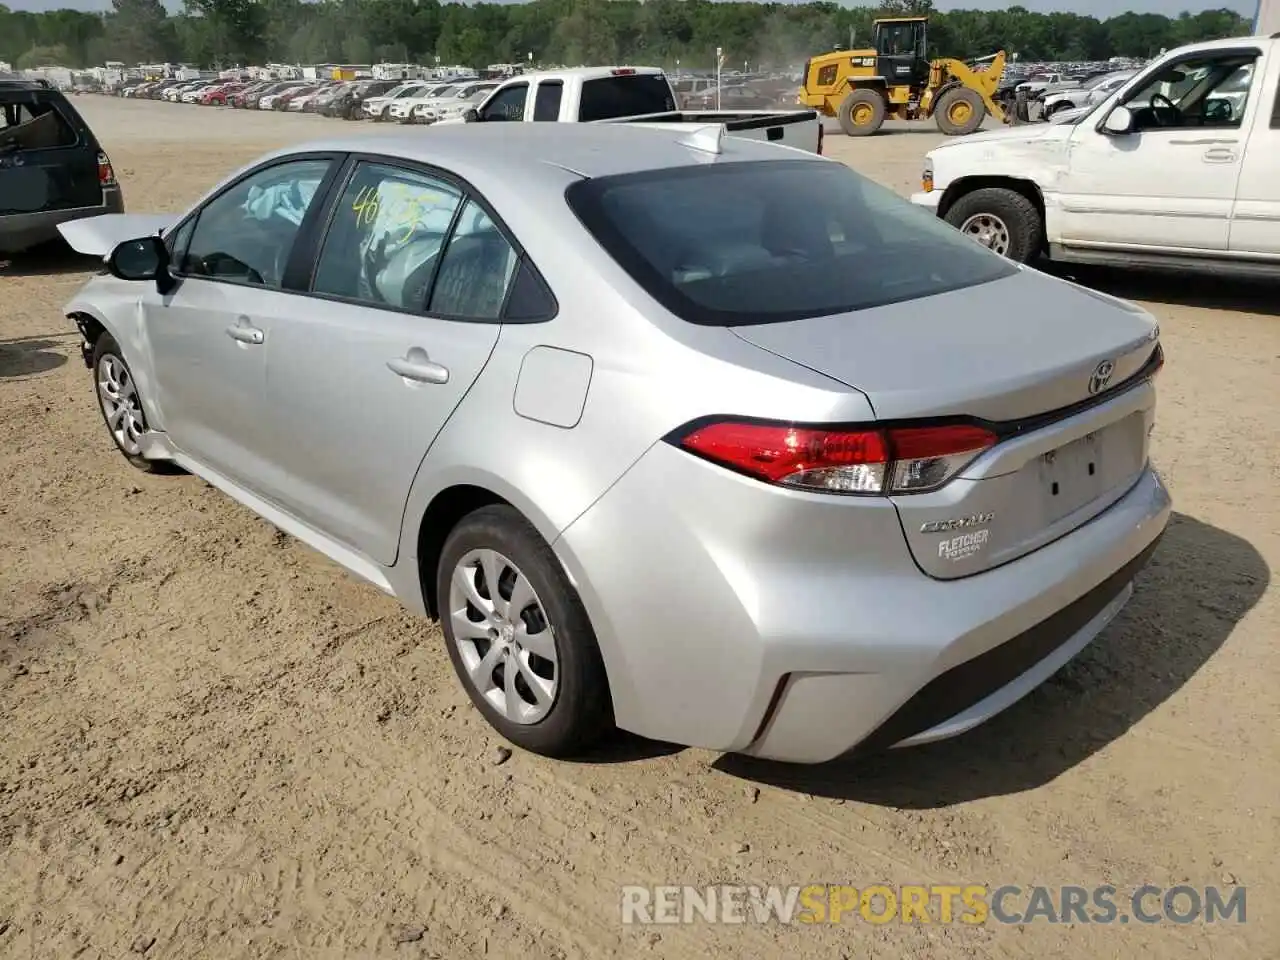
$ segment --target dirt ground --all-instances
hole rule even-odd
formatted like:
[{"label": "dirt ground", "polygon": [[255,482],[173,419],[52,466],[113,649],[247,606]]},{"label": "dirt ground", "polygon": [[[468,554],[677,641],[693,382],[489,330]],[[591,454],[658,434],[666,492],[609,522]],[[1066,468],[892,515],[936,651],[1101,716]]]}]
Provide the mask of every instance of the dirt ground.
[{"label": "dirt ground", "polygon": [[[0,836],[0,956],[18,958],[498,957],[553,958],[742,956],[811,958],[1130,957],[1278,958],[1280,742],[1280,609],[1270,570],[1280,562],[1279,318],[1274,288],[1090,272],[1080,280],[1144,302],[1161,320],[1168,355],[1153,454],[1174,494],[1178,515],[1125,613],[1096,643],[1031,698],[963,739],[850,765],[789,769],[625,739],[590,763],[557,763],[518,753],[506,759],[452,675],[440,632],[191,476],[144,477],[118,456],[102,426],[73,329],[59,309],[87,276],[85,264],[59,257],[18,260],[0,272]],[[1247,924],[874,925],[855,917],[838,926],[622,926],[620,884],[800,883],[1115,885],[1123,894],[1141,885],[1247,886]],[[271,147],[331,134],[387,132],[337,121],[84,97],[78,102],[114,161],[133,211],[181,209],[228,171]],[[828,139],[828,151],[895,189],[910,190],[935,132],[895,132],[865,140]]]}]

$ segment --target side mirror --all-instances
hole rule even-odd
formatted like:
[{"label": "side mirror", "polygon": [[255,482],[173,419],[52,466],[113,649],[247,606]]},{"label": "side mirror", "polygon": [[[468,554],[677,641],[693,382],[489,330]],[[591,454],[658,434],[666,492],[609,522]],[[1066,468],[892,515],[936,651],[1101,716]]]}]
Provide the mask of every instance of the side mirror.
[{"label": "side mirror", "polygon": [[122,242],[115,247],[107,259],[107,268],[112,275],[125,281],[154,281],[161,293],[166,293],[175,286],[174,279],[170,273],[168,252],[163,240],[158,236],[148,236]]},{"label": "side mirror", "polygon": [[1117,105],[1108,115],[1103,123],[1103,132],[1113,135],[1125,135],[1131,133],[1133,129],[1134,119],[1132,112],[1126,107]]},{"label": "side mirror", "polygon": [[1203,106],[1203,115],[1205,120],[1219,122],[1231,122],[1234,118],[1233,103],[1227,98],[1207,98]]},{"label": "side mirror", "polygon": [[471,108],[467,108],[462,114],[463,121],[467,123],[478,122],[480,119],[479,111],[473,107]]}]

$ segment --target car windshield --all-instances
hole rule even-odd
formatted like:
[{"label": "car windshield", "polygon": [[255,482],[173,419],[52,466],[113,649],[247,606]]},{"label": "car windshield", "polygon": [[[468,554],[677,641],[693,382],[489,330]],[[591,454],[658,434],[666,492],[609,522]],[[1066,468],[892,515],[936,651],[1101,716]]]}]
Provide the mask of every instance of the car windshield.
[{"label": "car windshield", "polygon": [[583,180],[571,185],[565,197],[577,216],[611,256],[658,302],[688,322],[726,326],[790,321],[918,299],[1007,277],[1018,269],[932,215],[838,163],[808,159],[699,165]]}]

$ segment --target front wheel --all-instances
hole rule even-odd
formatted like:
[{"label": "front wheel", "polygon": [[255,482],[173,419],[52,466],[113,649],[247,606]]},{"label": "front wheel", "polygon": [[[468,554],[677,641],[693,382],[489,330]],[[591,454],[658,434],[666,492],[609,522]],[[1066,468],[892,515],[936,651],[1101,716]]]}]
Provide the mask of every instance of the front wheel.
[{"label": "front wheel", "polygon": [[450,659],[470,699],[493,727],[512,743],[537,754],[558,757],[581,754],[613,729],[612,706],[603,662],[588,616],[553,551],[527,520],[507,505],[481,507],[460,521],[444,543],[437,571],[437,602]]},{"label": "front wheel", "polygon": [[974,90],[964,87],[954,87],[942,93],[934,109],[938,127],[945,134],[951,136],[959,136],[971,134],[980,127],[986,115],[986,107],[981,95]]},{"label": "front wheel", "polygon": [[162,463],[142,457],[142,437],[148,429],[138,387],[117,343],[111,335],[104,333],[98,338],[93,351],[92,362],[99,405],[104,421],[117,448],[130,464],[145,472],[162,472]]},{"label": "front wheel", "polygon": [[1040,253],[1042,245],[1043,219],[1036,205],[1024,195],[1012,189],[993,187],[979,189],[960,197],[950,206],[945,215],[946,221],[971,238],[999,254],[1017,262],[1028,263]]}]

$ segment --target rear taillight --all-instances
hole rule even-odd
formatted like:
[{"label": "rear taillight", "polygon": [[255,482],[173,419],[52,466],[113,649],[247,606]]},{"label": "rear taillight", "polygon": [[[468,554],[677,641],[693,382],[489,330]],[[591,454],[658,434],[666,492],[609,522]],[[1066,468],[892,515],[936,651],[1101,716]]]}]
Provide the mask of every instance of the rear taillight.
[{"label": "rear taillight", "polygon": [[97,157],[98,177],[100,186],[104,187],[108,187],[116,185],[116,180],[113,168],[108,156],[103,152],[99,152]]},{"label": "rear taillight", "polygon": [[706,423],[673,435],[672,441],[690,453],[766,482],[815,491],[867,495],[922,493],[944,485],[999,439],[989,430],[968,424],[870,429],[841,429],[725,419]]}]

